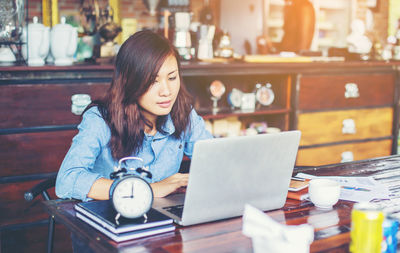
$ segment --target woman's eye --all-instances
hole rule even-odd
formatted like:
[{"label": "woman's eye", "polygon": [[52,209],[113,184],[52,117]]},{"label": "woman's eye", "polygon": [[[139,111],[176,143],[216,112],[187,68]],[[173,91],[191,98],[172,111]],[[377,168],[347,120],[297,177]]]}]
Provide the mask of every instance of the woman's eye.
[{"label": "woman's eye", "polygon": [[173,81],[176,80],[177,76],[172,76],[174,77],[169,77],[169,81]]}]

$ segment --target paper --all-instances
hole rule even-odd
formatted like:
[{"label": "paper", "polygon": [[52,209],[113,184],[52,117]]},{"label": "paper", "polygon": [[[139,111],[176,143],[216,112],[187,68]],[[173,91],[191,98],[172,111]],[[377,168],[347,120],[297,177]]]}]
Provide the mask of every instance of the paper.
[{"label": "paper", "polygon": [[262,252],[290,252],[305,253],[309,252],[310,246],[314,238],[314,231],[313,227],[307,224],[304,224],[296,226],[289,226],[278,223],[263,212],[247,204],[245,207],[243,218],[243,226],[242,231],[244,235],[252,238],[253,246],[253,250],[255,253]]},{"label": "paper", "polygon": [[332,176],[320,176],[318,177],[311,175],[303,173],[297,173],[296,177],[308,179],[319,178],[325,178],[333,180],[338,182],[342,186],[341,190],[340,199],[345,200],[357,202],[367,202],[371,201],[375,199],[389,199],[390,193],[388,187],[374,179],[373,177],[354,177]]}]

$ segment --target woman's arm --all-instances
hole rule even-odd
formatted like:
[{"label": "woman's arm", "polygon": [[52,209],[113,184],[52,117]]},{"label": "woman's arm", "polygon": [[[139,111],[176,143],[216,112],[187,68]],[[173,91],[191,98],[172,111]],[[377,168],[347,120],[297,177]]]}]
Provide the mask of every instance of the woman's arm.
[{"label": "woman's arm", "polygon": [[79,132],[73,139],[72,145],[64,159],[57,176],[56,185],[56,195],[61,198],[73,198],[85,201],[89,198],[88,194],[95,182],[101,178],[105,178],[107,173],[103,171],[94,170],[96,159],[105,147],[107,142],[108,127],[102,118],[100,114],[95,108],[92,108],[83,115],[82,121],[78,127]]},{"label": "woman's arm", "polygon": [[101,200],[108,200],[109,198],[109,191],[111,186],[113,182],[114,181],[110,179],[100,178],[96,180],[91,187],[88,194],[87,193],[87,197],[94,199]]},{"label": "woman's arm", "polygon": [[190,174],[188,174],[177,173],[161,181],[154,183],[151,184],[152,189],[153,191],[154,197],[164,197],[170,194],[175,192],[181,188],[187,186],[189,175]]}]

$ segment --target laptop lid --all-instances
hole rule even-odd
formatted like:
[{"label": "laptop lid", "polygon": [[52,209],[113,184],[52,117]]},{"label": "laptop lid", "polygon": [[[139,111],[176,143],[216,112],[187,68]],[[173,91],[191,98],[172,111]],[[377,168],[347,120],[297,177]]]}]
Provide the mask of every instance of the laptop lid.
[{"label": "laptop lid", "polygon": [[[195,143],[190,169],[189,181],[187,187],[182,218],[178,223],[182,225],[189,225],[233,217],[243,215],[244,205],[248,203],[264,211],[281,208],[285,203],[289,184],[295,162],[300,139],[300,131],[288,131],[279,133],[225,138],[219,138],[199,141]],[[168,202],[168,197],[161,201]]]}]

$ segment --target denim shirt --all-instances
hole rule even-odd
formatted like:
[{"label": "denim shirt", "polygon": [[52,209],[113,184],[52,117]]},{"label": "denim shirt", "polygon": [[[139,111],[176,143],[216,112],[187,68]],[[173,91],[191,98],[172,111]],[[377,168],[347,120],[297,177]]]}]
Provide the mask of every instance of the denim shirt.
[{"label": "denim shirt", "polygon": [[[82,122],[78,126],[79,133],[73,138],[72,144],[62,163],[57,176],[56,185],[56,195],[61,198],[73,198],[85,201],[90,200],[87,195],[94,182],[100,178],[110,178],[110,173],[114,171],[114,167],[118,167],[118,161],[113,158],[108,144],[111,137],[110,129],[102,117],[97,107],[91,107],[83,116]],[[178,139],[171,135],[176,131],[169,115],[163,127],[165,134],[158,132],[153,136],[149,135],[145,135],[142,148],[137,154],[132,155],[143,159],[143,163],[137,160],[128,160],[122,163],[122,167],[128,168],[135,168],[146,166],[152,174],[152,179],[145,178],[149,183],[158,182],[178,172],[184,154],[191,159],[194,143],[198,140],[213,138],[212,136],[205,128],[204,120],[193,109],[190,116],[190,129],[181,135],[182,136]],[[129,173],[135,173],[133,170]]]}]

